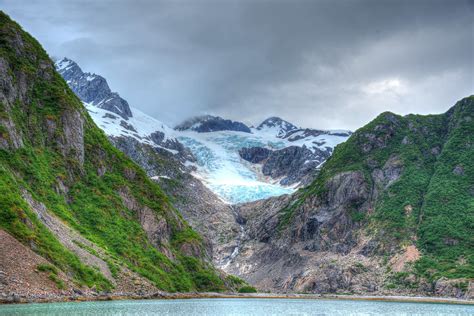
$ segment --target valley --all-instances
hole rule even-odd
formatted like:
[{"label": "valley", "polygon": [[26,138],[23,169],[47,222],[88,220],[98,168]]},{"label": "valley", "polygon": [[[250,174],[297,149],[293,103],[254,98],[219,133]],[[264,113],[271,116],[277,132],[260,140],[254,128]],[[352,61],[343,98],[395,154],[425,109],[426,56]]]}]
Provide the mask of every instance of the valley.
[{"label": "valley", "polygon": [[141,111],[112,90],[105,77],[82,70],[76,62],[68,58],[53,61],[39,43],[5,14],[0,12],[0,214],[0,302],[44,301],[119,298],[180,298],[181,293],[304,293],[314,295],[411,296],[446,297],[472,301],[474,296],[474,96],[466,96],[443,113],[430,115],[383,113],[355,131],[318,129],[299,127],[279,117],[266,118],[254,126],[213,115],[191,117],[173,127]]}]

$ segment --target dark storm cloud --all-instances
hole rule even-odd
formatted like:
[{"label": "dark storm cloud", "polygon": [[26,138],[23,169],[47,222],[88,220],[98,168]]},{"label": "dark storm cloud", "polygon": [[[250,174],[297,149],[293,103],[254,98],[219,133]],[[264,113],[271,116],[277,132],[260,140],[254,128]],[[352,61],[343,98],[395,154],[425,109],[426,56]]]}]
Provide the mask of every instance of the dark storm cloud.
[{"label": "dark storm cloud", "polygon": [[103,74],[109,81],[110,85],[136,107],[166,122],[176,123],[190,115],[210,113],[254,123],[270,115],[282,116],[300,125],[324,128],[357,128],[382,111],[430,113],[444,111],[458,99],[474,92],[474,2],[459,0],[450,1],[422,0],[400,1],[389,0],[357,1],[264,1],[260,0],[228,1],[32,1],[0,1],[1,7],[42,42],[51,55],[73,57],[85,70]]}]

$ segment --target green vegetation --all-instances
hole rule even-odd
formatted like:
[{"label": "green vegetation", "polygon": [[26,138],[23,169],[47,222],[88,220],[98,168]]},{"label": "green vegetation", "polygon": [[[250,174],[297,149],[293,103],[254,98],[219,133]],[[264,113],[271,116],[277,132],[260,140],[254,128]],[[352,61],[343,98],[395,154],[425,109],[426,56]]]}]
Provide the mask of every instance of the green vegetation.
[{"label": "green vegetation", "polygon": [[257,293],[257,291],[254,287],[250,286],[243,286],[245,287],[241,287],[238,291],[240,293]]},{"label": "green vegetation", "polygon": [[57,268],[51,265],[47,264],[41,264],[37,266],[37,269],[42,272],[49,272],[49,276],[48,277],[54,282],[55,282],[58,288],[59,289],[63,289],[65,288],[65,284],[64,283],[58,276],[58,272]]},{"label": "green vegetation", "polygon": [[[55,267],[72,276],[76,284],[106,291],[112,288],[112,283],[96,270],[83,264],[76,255],[64,247],[42,223],[23,198],[26,191],[36,201],[43,203],[47,209],[105,251],[107,255],[107,262],[113,275],[117,275],[119,266],[125,266],[152,281],[158,288],[169,291],[225,290],[224,284],[199,250],[195,257],[190,257],[181,250],[188,248],[203,250],[202,239],[184,221],[157,184],[148,179],[145,173],[121,152],[112,146],[103,132],[97,128],[78,99],[55,70],[48,56],[37,42],[4,14],[0,12],[0,58],[5,60],[6,69],[14,91],[5,91],[14,96],[20,89],[20,80],[25,83],[23,96],[0,106],[0,145],[4,139],[8,145],[0,148],[0,227],[25,244],[29,245]],[[135,210],[128,209],[119,193],[126,192],[139,206],[151,209],[159,219],[165,219],[169,229],[169,243],[163,242],[157,247],[150,242],[140,224]],[[84,162],[77,146],[70,146],[65,124],[80,124],[75,113],[79,113],[84,121],[83,130]],[[16,133],[21,136],[22,146],[15,146],[4,119],[9,119],[13,122]],[[59,287],[61,281],[52,270],[48,270]],[[170,259],[157,249],[165,249],[171,255]],[[105,167],[105,175],[100,176],[98,170]],[[93,254],[94,249],[84,248]]]},{"label": "green vegetation", "polygon": [[385,287],[388,289],[401,288],[410,289],[414,289],[418,288],[419,284],[418,285],[418,280],[408,272],[396,272],[398,273],[393,273],[388,280],[388,281]]},{"label": "green vegetation", "polygon": [[[474,95],[460,101],[447,113],[440,115],[410,115],[403,117],[387,112],[380,115],[374,120],[354,133],[347,142],[338,145],[312,184],[297,193],[297,198],[281,212],[279,227],[281,231],[290,224],[299,208],[308,198],[317,196],[321,202],[326,200],[327,184],[330,179],[341,172],[356,171],[364,175],[368,188],[375,186],[373,174],[375,169],[381,170],[390,158],[392,163],[400,165],[402,170],[400,177],[387,188],[383,187],[378,188],[378,195],[373,202],[373,210],[363,209],[358,205],[347,206],[347,211],[353,222],[362,222],[366,233],[379,241],[380,247],[379,254],[385,255],[393,249],[393,245],[402,245],[415,244],[422,253],[422,258],[414,265],[413,270],[417,276],[422,276],[432,281],[444,276],[450,278],[474,278]],[[403,278],[397,276],[391,284],[399,284]]]}]

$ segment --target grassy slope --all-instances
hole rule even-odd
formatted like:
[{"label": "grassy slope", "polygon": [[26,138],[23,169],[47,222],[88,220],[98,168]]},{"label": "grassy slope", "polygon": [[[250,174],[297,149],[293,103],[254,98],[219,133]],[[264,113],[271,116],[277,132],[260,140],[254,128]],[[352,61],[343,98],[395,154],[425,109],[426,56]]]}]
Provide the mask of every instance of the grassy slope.
[{"label": "grassy slope", "polygon": [[[200,236],[191,229],[171,206],[168,199],[157,185],[148,179],[143,171],[110,144],[105,135],[95,125],[77,98],[69,89],[64,81],[55,71],[49,58],[38,42],[25,32],[5,14],[0,13],[0,55],[8,64],[8,74],[16,88],[23,82],[28,83],[27,99],[22,101],[18,99],[12,104],[0,104],[0,119],[10,117],[23,136],[24,146],[19,149],[0,150],[0,227],[6,230],[74,278],[78,284],[96,287],[100,289],[110,289],[111,285],[99,272],[82,264],[76,256],[61,245],[56,239],[40,222],[21,198],[20,188],[27,190],[35,199],[42,202],[59,217],[86,237],[103,248],[116,259],[114,264],[123,264],[151,280],[161,289],[170,291],[219,290],[225,287],[212,268],[201,259],[187,256],[180,250],[184,244],[202,247]],[[117,189],[128,188],[136,200],[152,209],[157,215],[165,218],[171,228],[171,239],[169,244],[163,246],[171,250],[177,260],[171,261],[150,244],[134,213],[126,208],[117,193]],[[83,166],[71,156],[61,155],[59,138],[63,137],[61,116],[73,109],[78,110],[85,119],[84,134],[85,160]],[[0,123],[0,137],[11,142],[11,138],[5,126]],[[47,122],[53,122],[56,126],[53,137],[48,137]],[[61,181],[70,189],[66,195],[56,189]],[[107,171],[103,177],[98,176],[97,169],[106,165]],[[19,38],[23,45],[13,45]],[[49,65],[42,71],[43,64]]]},{"label": "grassy slope", "polygon": [[[400,157],[403,167],[403,172],[399,180],[381,193],[375,202],[373,215],[366,215],[365,210],[353,216],[353,220],[365,221],[368,233],[378,239],[382,245],[399,245],[416,243],[423,256],[415,265],[415,272],[432,280],[444,276],[449,278],[474,277],[474,105],[474,95],[460,101],[448,113],[440,115],[410,115],[403,117],[388,113],[383,113],[374,120],[354,133],[348,141],[338,146],[313,183],[298,193],[298,198],[282,212],[280,228],[284,229],[291,221],[299,206],[310,196],[318,195],[324,198],[326,191],[325,182],[338,173],[346,171],[362,171],[368,183],[372,185],[371,173],[375,167],[380,168],[392,154]],[[364,151],[363,147],[374,142],[369,139],[370,134],[383,141],[384,145]],[[453,171],[456,166],[462,166],[463,175],[457,175]],[[439,155],[432,153],[433,148],[439,149]],[[406,213],[406,206],[411,206],[412,212]],[[390,247],[385,247],[384,250],[388,256]]]}]

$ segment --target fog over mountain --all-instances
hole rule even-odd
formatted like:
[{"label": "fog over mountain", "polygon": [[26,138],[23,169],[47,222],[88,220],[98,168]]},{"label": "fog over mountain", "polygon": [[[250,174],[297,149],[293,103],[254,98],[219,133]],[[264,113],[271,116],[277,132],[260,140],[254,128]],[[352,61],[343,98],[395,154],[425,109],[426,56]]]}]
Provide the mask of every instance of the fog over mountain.
[{"label": "fog over mountain", "polygon": [[48,52],[55,57],[68,56],[81,64],[85,71],[95,71],[107,77],[113,91],[118,91],[133,106],[171,125],[177,124],[190,116],[206,114],[218,115],[253,125],[270,116],[279,116],[299,126],[332,129],[357,129],[380,112],[388,110],[398,113],[440,113],[463,96],[472,94],[474,85],[474,30],[474,2],[467,0],[441,1],[224,1],[55,1],[30,1],[27,7],[23,1],[0,0],[0,7],[43,43]]}]

